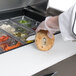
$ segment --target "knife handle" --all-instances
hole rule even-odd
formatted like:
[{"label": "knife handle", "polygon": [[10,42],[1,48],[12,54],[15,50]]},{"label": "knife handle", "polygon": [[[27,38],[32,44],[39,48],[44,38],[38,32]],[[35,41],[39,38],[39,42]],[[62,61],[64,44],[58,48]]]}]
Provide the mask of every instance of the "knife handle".
[{"label": "knife handle", "polygon": [[53,75],[57,74],[57,72],[55,72],[48,74],[42,76],[55,76]]}]

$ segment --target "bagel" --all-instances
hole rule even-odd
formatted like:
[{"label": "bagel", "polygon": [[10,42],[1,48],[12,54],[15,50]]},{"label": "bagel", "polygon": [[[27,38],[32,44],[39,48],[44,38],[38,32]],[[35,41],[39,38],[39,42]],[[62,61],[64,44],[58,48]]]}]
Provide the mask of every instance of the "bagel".
[{"label": "bagel", "polygon": [[47,35],[47,31],[42,30],[38,32],[35,37],[35,43],[38,49],[42,51],[47,51],[53,47],[55,38],[53,34],[52,38],[49,38]]}]

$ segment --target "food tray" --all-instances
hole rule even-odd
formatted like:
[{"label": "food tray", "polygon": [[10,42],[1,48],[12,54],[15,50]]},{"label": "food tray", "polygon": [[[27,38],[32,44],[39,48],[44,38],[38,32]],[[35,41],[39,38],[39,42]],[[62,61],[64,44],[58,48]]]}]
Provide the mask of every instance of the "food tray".
[{"label": "food tray", "polygon": [[20,46],[22,46],[22,44],[18,41],[17,41],[13,38],[11,37],[5,32],[1,29],[0,30],[0,49],[1,47],[0,53],[11,50],[12,49],[16,48]]},{"label": "food tray", "polygon": [[11,18],[11,20],[24,26],[24,27],[28,27],[34,29],[32,30],[36,30],[37,26],[41,23],[37,21],[26,16],[19,16],[17,17]]},{"label": "food tray", "polygon": [[0,29],[2,29],[7,32],[9,33],[21,41],[26,42],[26,40],[29,36],[33,34],[33,31],[30,30],[21,26],[18,24],[10,20],[2,20],[4,21],[0,21]]}]

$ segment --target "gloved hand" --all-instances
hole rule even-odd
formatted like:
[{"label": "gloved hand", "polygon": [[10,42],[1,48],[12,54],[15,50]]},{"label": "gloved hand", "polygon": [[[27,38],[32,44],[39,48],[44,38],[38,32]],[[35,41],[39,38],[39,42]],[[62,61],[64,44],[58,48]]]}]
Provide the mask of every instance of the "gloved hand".
[{"label": "gloved hand", "polygon": [[52,36],[56,31],[60,31],[59,30],[58,17],[59,16],[53,16],[55,17],[48,16],[50,17],[46,17],[46,19],[40,23],[40,24],[36,30],[36,33],[41,30],[45,30],[48,31],[47,34],[49,38],[52,38]]}]

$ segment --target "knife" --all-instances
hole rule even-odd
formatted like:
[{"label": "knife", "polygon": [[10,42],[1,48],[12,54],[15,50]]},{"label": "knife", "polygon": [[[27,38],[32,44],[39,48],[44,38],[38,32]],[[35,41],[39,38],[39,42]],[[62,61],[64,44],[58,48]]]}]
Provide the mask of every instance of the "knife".
[{"label": "knife", "polygon": [[57,72],[55,72],[48,74],[42,76],[53,76],[57,74]]},{"label": "knife", "polygon": [[31,40],[35,40],[35,35],[31,35],[33,36],[29,36],[26,40],[27,41]]},{"label": "knife", "polygon": [[[35,36],[37,35],[31,35],[33,36],[29,36],[26,40],[27,41],[31,40],[35,40]],[[60,31],[58,31],[53,35],[56,35],[60,33]]]}]

